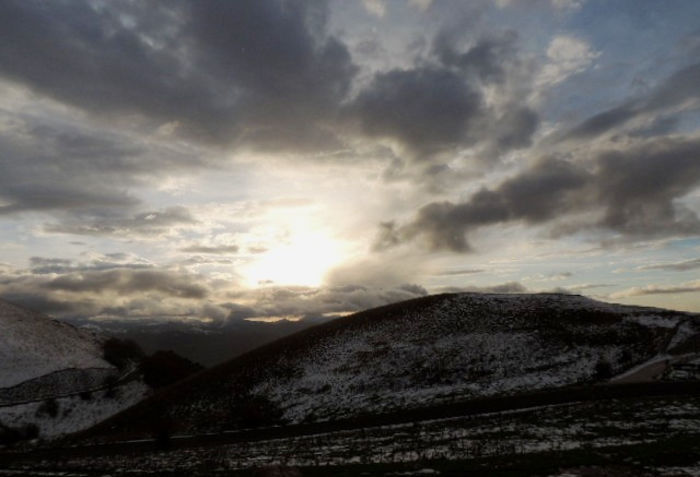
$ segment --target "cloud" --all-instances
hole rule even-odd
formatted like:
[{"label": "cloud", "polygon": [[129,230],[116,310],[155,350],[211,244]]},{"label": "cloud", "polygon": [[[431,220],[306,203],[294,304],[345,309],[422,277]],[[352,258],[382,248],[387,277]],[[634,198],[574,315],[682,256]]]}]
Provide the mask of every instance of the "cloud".
[{"label": "cloud", "polygon": [[465,275],[482,273],[487,270],[481,269],[457,269],[455,270],[446,270],[435,273],[432,275],[439,276],[452,276]]},{"label": "cloud", "polygon": [[[4,271],[0,276],[0,296],[4,299],[23,304],[47,313],[64,318],[115,317],[125,319],[148,316],[169,319],[183,317],[202,319],[211,318],[211,307],[219,306],[211,301],[216,288],[210,279],[184,270],[145,264],[142,259],[126,254],[109,254],[98,256],[88,262],[76,262],[37,257],[31,260],[31,269]],[[222,317],[226,316],[227,312],[221,312]]]},{"label": "cloud", "polygon": [[587,174],[567,162],[552,160],[545,160],[518,176],[504,182],[495,190],[482,189],[473,196],[470,201],[459,204],[448,202],[435,202],[422,207],[413,221],[397,230],[398,235],[404,238],[424,237],[430,249],[449,249],[455,251],[469,251],[470,247],[466,240],[465,234],[468,230],[482,226],[515,220],[524,220],[531,223],[537,223],[552,219],[560,213],[574,206],[575,199],[571,193],[584,187],[588,181]]},{"label": "cloud", "polygon": [[550,0],[552,5],[553,6],[558,9],[567,10],[575,10],[581,8],[585,2],[585,0]]},{"label": "cloud", "polygon": [[130,254],[107,254],[94,259],[88,263],[76,263],[72,260],[68,259],[39,257],[30,257],[30,272],[35,275],[52,274],[61,274],[86,271],[98,271],[114,269],[146,269],[154,266],[147,261],[139,258]]},{"label": "cloud", "polygon": [[638,267],[639,270],[654,270],[677,271],[685,271],[692,270],[700,268],[700,258],[695,258],[697,259],[692,259],[678,262],[666,263],[662,263]]},{"label": "cloud", "polygon": [[597,114],[588,118],[573,128],[565,135],[563,139],[589,139],[610,132],[636,118],[663,112],[670,109],[681,107],[688,103],[693,107],[700,107],[700,92],[696,86],[700,81],[700,62],[680,69],[662,82],[647,95],[632,99],[620,105]]},{"label": "cloud", "polygon": [[195,283],[190,279],[181,275],[164,271],[150,270],[138,270],[120,269],[118,270],[96,271],[88,271],[71,274],[66,274],[51,280],[43,285],[47,290],[62,291],[74,293],[82,293],[86,292],[95,293],[115,293],[119,295],[129,295],[154,291],[167,296],[191,299],[201,299],[206,297],[208,291],[204,287]]},{"label": "cloud", "polygon": [[148,211],[139,213],[129,217],[124,217],[114,214],[103,216],[91,217],[84,219],[77,217],[70,218],[60,223],[45,224],[44,229],[45,233],[55,233],[81,235],[128,237],[141,236],[139,237],[161,236],[179,227],[197,224],[197,221],[186,207],[180,206],[172,206],[159,211]]},{"label": "cloud", "polygon": [[0,76],[102,118],[130,115],[138,123],[154,129],[166,124],[172,125],[175,133],[206,143],[218,144],[243,143],[253,146],[266,146],[266,141],[274,138],[279,146],[303,148],[335,144],[324,124],[331,121],[350,84],[355,68],[346,47],[339,41],[326,33],[327,5],[323,2],[258,0],[234,2],[220,1],[153,2],[147,5],[124,1],[111,2],[108,6],[86,1],[47,4],[10,0],[0,5],[0,23],[5,39],[0,47]]},{"label": "cloud", "polygon": [[386,289],[395,288],[414,281],[416,276],[423,272],[424,265],[416,256],[400,254],[385,254],[381,256],[372,256],[342,264],[330,270],[324,278],[324,282],[330,287],[362,286],[380,289]]},{"label": "cloud", "polygon": [[460,34],[450,30],[442,30],[436,36],[433,42],[433,51],[443,65],[458,68],[470,77],[479,79],[486,82],[503,82],[509,63],[516,61],[518,35],[515,31],[509,30],[499,35],[493,35],[482,38],[463,52],[459,52]]},{"label": "cloud", "polygon": [[395,70],[378,74],[366,89],[362,91],[354,103],[353,108],[360,121],[364,133],[370,136],[393,138],[415,150],[424,153],[432,153],[455,146],[465,140],[468,126],[480,110],[480,96],[467,85],[459,75],[449,70],[425,67],[408,70]]},{"label": "cloud", "polygon": [[547,49],[546,54],[549,61],[545,64],[536,80],[539,86],[544,88],[553,86],[563,81],[574,74],[579,73],[587,69],[600,54],[592,50],[591,46],[583,39],[568,35],[557,35],[551,41]]},{"label": "cloud", "polygon": [[234,254],[238,252],[240,248],[236,245],[221,245],[213,246],[197,245],[193,245],[179,249],[183,252],[191,253],[214,254]]},{"label": "cloud", "polygon": [[644,287],[634,287],[610,294],[610,298],[615,299],[649,295],[686,293],[700,292],[700,280],[696,280],[678,285],[671,285],[667,286],[661,285],[648,285]]},{"label": "cloud", "polygon": [[[107,137],[90,137],[68,128],[61,133],[55,128],[42,126],[40,122],[14,118],[11,127],[0,129],[0,167],[4,171],[0,178],[0,216],[30,211],[75,210],[91,207],[133,207],[140,201],[123,190],[131,182],[122,167],[142,153],[137,147],[126,147]],[[114,186],[115,177],[122,186]]]},{"label": "cloud", "polygon": [[441,293],[493,293],[498,294],[523,293],[527,293],[528,289],[519,282],[506,282],[508,283],[484,286],[451,287],[443,287],[434,291]]},{"label": "cloud", "polygon": [[385,16],[386,11],[386,6],[382,0],[362,0],[362,4],[367,12],[380,18]]},{"label": "cloud", "polygon": [[[356,120],[363,135],[400,146],[399,154],[410,160],[433,161],[436,168],[444,165],[439,157],[453,155],[466,148],[483,148],[481,159],[494,161],[503,152],[528,146],[539,125],[539,115],[526,104],[524,91],[529,88],[528,69],[519,58],[517,48],[518,34],[510,30],[501,33],[486,35],[474,41],[465,38],[463,25],[442,29],[435,35],[426,61],[418,61],[410,68],[396,68],[376,73],[347,107],[348,116]],[[435,168],[423,168],[424,176],[428,176]]]},{"label": "cloud", "polygon": [[408,283],[398,283],[398,277],[380,284],[379,280],[369,285],[358,285],[348,282],[318,287],[291,287],[268,286],[252,289],[239,287],[235,281],[217,279],[189,272],[183,268],[156,266],[130,254],[116,253],[96,256],[83,262],[34,256],[28,270],[8,269],[0,272],[0,297],[63,318],[126,320],[208,320],[306,318],[337,316],[395,302],[427,295],[423,287]]},{"label": "cloud", "polygon": [[[560,159],[546,158],[492,189],[483,188],[463,203],[435,202],[422,207],[411,222],[400,227],[387,222],[381,230],[379,248],[421,237],[431,249],[445,249],[461,252],[470,250],[465,234],[482,226],[518,221],[533,225],[562,220],[569,214],[591,211],[601,213],[600,218],[593,224],[587,224],[587,228],[596,227],[617,232],[631,239],[700,234],[700,221],[695,213],[674,202],[700,185],[700,139],[672,137],[663,140],[643,141],[623,150],[605,150],[597,152],[592,170]],[[577,231],[583,226],[572,223],[568,233]]]},{"label": "cloud", "polygon": [[410,0],[410,4],[415,6],[420,9],[424,11],[428,9],[432,4],[434,0]]},{"label": "cloud", "polygon": [[396,302],[419,297],[427,295],[427,291],[422,287],[415,285],[405,284],[400,286],[381,288],[356,285],[332,286],[318,288],[300,287],[266,287],[255,290],[243,291],[231,295],[232,299],[247,304],[242,308],[238,306],[232,309],[231,318],[296,318],[324,316],[330,316],[363,310]]},{"label": "cloud", "polygon": [[587,283],[582,284],[574,285],[568,285],[566,288],[573,291],[580,291],[598,288],[603,288],[615,286],[614,284],[605,284]]},{"label": "cloud", "polygon": [[94,217],[99,223],[100,217],[121,217],[137,208],[142,202],[131,192],[141,186],[151,186],[157,177],[162,182],[165,173],[172,174],[213,165],[217,162],[194,156],[192,148],[154,141],[125,132],[113,130],[93,124],[76,122],[71,115],[43,104],[25,107],[39,110],[36,114],[12,113],[0,109],[0,167],[3,172],[0,176],[0,216],[30,212],[46,212],[62,219],[72,218],[84,223]]}]

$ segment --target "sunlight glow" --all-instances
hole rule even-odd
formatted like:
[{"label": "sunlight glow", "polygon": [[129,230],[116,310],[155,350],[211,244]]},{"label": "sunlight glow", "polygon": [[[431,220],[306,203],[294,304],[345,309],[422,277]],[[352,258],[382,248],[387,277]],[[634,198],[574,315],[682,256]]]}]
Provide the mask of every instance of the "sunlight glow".
[{"label": "sunlight glow", "polygon": [[343,250],[339,243],[323,233],[317,232],[293,233],[285,243],[273,248],[261,256],[247,267],[245,274],[251,286],[270,285],[286,285],[309,286],[313,287],[321,285],[324,276],[328,270],[342,261],[344,257]]}]

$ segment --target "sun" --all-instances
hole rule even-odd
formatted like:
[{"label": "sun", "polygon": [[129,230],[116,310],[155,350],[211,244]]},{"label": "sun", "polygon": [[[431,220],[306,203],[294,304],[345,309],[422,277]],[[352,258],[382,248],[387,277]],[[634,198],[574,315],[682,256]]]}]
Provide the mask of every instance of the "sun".
[{"label": "sun", "polygon": [[302,286],[316,287],[322,284],[324,276],[328,270],[342,261],[344,253],[340,244],[323,232],[304,232],[295,233],[283,243],[267,251],[249,265],[246,275],[251,286],[269,285]]}]

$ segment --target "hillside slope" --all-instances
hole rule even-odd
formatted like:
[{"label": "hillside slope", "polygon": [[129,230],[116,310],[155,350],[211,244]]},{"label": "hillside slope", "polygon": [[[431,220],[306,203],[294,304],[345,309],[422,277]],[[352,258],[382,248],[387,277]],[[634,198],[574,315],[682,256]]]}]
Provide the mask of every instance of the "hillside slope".
[{"label": "hillside slope", "polygon": [[336,419],[491,396],[605,380],[695,338],[699,332],[697,316],[679,312],[608,304],[577,296],[550,294],[528,295],[458,294],[432,296],[369,310],[297,333],[186,380],[96,428],[91,435],[133,435],[151,432],[165,425],[173,432],[210,432],[278,421],[292,423]]},{"label": "hillside slope", "polygon": [[0,301],[0,446],[17,441],[36,437],[51,438],[88,428],[143,399],[149,389],[130,368],[118,369],[103,358],[105,337],[52,319],[42,314]]},{"label": "hillside slope", "polygon": [[111,368],[111,365],[102,359],[102,351],[99,337],[89,332],[51,319],[46,316],[11,304],[0,300],[0,388],[5,388],[60,370],[76,368]]}]

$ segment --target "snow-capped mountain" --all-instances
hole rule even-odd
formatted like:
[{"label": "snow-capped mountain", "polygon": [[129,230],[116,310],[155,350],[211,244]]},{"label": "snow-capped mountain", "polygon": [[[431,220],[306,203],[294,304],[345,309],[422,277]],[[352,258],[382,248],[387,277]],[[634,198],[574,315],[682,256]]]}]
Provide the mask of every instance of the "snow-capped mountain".
[{"label": "snow-capped mountain", "polygon": [[688,344],[697,339],[700,329],[697,315],[665,310],[600,303],[584,297],[558,294],[514,295],[469,293],[430,296],[366,311],[320,325],[272,343],[176,385],[99,426],[95,433],[144,434],[165,423],[175,432],[210,432],[276,422],[296,423],[338,419],[493,396],[602,381],[681,349],[687,354]]}]

